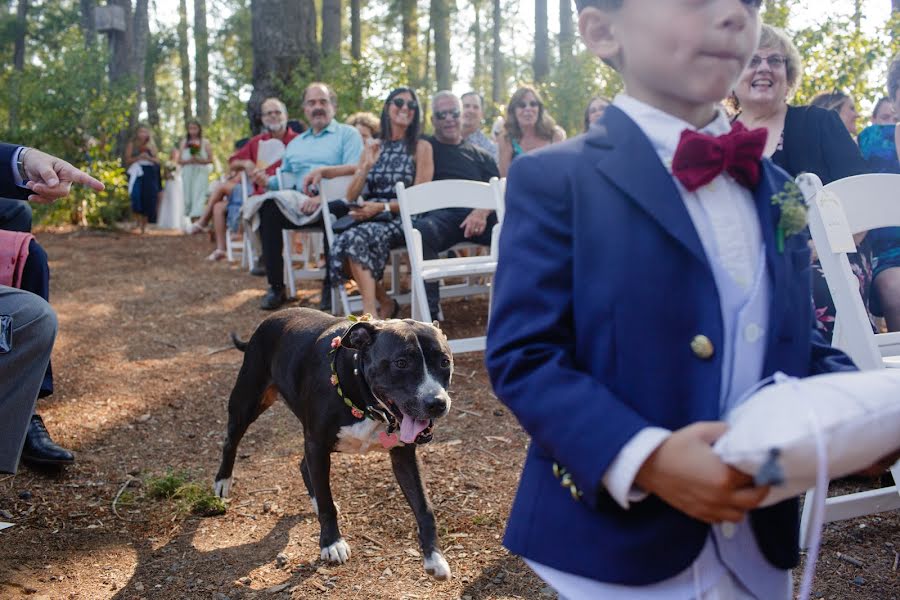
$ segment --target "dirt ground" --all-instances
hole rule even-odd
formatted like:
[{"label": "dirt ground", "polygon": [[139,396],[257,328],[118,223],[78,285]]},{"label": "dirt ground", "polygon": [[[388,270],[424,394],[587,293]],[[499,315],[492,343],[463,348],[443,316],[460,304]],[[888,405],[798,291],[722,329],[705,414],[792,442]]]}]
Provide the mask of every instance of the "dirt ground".
[{"label": "dirt ground", "polygon": [[[154,232],[147,235],[70,230],[38,234],[52,260],[52,303],[59,313],[60,333],[53,356],[57,392],[38,407],[56,441],[77,452],[77,464],[57,476],[22,468],[18,475],[0,478],[0,518],[16,524],[0,533],[0,598],[98,599],[105,598],[281,598],[488,599],[556,597],[520,560],[508,554],[499,544],[528,440],[511,415],[492,396],[480,353],[457,356],[451,415],[437,427],[434,442],[419,448],[445,554],[454,572],[450,582],[434,582],[424,573],[417,546],[414,520],[393,478],[386,454],[334,455],[331,484],[341,508],[341,528],[354,553],[348,565],[330,567],[318,559],[318,525],[297,470],[303,442],[299,423],[280,402],[251,427],[240,447],[231,502],[225,515],[205,519],[180,513],[171,501],[149,499],[140,480],[171,468],[188,470],[197,481],[211,482],[218,463],[226,416],[225,405],[243,355],[227,347],[230,330],[246,338],[265,314],[256,308],[265,284],[233,265],[203,261],[210,249],[205,238]],[[813,597],[884,599],[900,597],[897,567],[900,544],[900,514],[892,512],[827,526]],[[444,306],[449,337],[471,336],[484,329],[485,301],[447,301]],[[306,284],[295,304],[314,307],[318,302],[317,286]],[[113,499],[132,480],[123,492],[114,512]]]}]

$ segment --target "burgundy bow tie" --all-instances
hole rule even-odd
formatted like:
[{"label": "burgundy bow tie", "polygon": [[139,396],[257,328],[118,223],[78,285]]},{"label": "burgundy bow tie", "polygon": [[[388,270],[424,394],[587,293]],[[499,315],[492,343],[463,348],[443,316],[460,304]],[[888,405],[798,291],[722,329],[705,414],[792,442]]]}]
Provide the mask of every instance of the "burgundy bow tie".
[{"label": "burgundy bow tie", "polygon": [[730,133],[716,137],[689,130],[683,131],[672,162],[672,173],[688,191],[693,191],[709,183],[724,171],[730,175],[740,184],[748,188],[754,188],[759,181],[761,173],[760,160],[765,147],[768,131],[764,128],[749,130],[739,122],[735,122]]}]

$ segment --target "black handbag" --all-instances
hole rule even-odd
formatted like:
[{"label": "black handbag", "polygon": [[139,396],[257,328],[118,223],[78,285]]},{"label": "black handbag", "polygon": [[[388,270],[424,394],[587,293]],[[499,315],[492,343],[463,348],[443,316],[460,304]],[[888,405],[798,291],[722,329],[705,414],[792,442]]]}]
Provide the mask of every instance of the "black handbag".
[{"label": "black handbag", "polygon": [[369,219],[360,221],[353,218],[351,214],[344,215],[332,223],[332,231],[335,233],[341,233],[359,224],[370,222],[390,222],[393,218],[393,213],[386,212],[382,212]]}]

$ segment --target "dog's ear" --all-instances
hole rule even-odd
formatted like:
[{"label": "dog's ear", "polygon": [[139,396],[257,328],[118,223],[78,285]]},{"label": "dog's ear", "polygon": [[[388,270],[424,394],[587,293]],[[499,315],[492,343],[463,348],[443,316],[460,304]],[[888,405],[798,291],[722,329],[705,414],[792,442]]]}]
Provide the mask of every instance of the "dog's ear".
[{"label": "dog's ear", "polygon": [[432,323],[433,327],[434,327],[439,330],[441,329],[440,325],[440,321],[436,320],[435,319]]},{"label": "dog's ear", "polygon": [[360,350],[372,344],[377,331],[376,327],[373,323],[366,321],[358,321],[350,327],[343,337],[342,346],[356,350]]}]

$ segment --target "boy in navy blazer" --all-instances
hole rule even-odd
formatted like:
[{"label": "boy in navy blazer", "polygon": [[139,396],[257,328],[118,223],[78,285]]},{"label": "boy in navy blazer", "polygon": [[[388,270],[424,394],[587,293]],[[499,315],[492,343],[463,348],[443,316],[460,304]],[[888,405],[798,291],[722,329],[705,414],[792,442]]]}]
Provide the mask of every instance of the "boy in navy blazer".
[{"label": "boy in navy blazer", "polygon": [[577,0],[580,32],[589,50],[621,72],[626,88],[585,136],[520,157],[511,166],[486,354],[487,367],[498,397],[512,410],[532,438],[504,542],[567,599],[790,598],[790,570],[798,561],[798,501],[757,509],[768,490],[719,460],[710,446],[726,429],[721,419],[756,383],[777,371],[798,377],[855,367],[845,355],[823,344],[813,328],[810,297],[810,256],[805,234],[784,228],[775,197],[790,179],[762,155],[766,133],[731,126],[717,102],[727,95],[756,48],[759,32],[759,0]]}]

